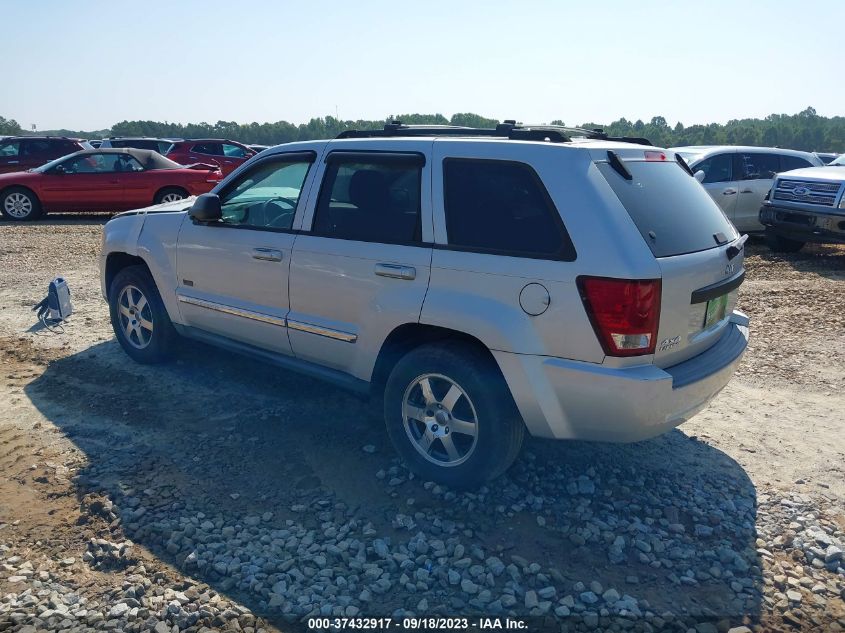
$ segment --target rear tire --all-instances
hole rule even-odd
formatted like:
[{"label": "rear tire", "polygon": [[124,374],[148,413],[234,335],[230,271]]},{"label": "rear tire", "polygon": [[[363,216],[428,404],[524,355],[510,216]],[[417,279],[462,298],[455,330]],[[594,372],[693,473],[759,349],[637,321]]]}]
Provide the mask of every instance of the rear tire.
[{"label": "rear tire", "polygon": [[156,193],[154,199],[154,204],[160,204],[169,202],[173,202],[187,198],[191,195],[187,191],[179,187],[165,187]]},{"label": "rear tire", "polygon": [[457,488],[473,488],[504,473],[515,460],[523,441],[525,429],[506,383],[494,361],[482,351],[472,345],[457,342],[425,345],[413,350],[398,361],[387,381],[384,397],[384,415],[388,433],[396,450],[412,471],[422,478]]},{"label": "rear tire", "polygon": [[118,341],[126,353],[135,361],[144,364],[160,363],[170,359],[175,349],[178,337],[162,301],[154,281],[146,267],[138,265],[125,268],[118,272],[111,284],[109,292],[109,306],[112,326]]},{"label": "rear tire", "polygon": [[11,221],[32,221],[37,219],[41,216],[43,211],[42,206],[37,196],[30,190],[23,187],[11,187],[3,192],[0,196],[0,212],[7,219]]},{"label": "rear tire", "polygon": [[789,239],[771,232],[767,231],[765,235],[766,242],[770,249],[775,252],[794,253],[800,251],[805,244],[805,242],[797,240]]}]

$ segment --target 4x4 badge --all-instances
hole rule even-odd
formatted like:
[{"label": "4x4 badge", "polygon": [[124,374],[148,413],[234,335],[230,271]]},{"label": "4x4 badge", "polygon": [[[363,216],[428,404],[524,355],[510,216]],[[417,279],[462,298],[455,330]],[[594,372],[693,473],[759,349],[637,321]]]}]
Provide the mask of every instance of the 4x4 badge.
[{"label": "4x4 badge", "polygon": [[733,263],[729,263],[726,267],[724,273],[726,275],[730,275],[734,273],[735,269],[735,267]]}]

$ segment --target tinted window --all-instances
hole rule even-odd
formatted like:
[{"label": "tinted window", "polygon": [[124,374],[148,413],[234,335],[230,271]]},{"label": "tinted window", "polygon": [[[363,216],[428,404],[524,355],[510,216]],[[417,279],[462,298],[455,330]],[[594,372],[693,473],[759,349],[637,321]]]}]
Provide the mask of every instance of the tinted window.
[{"label": "tinted window", "polygon": [[606,162],[597,163],[599,169],[630,215],[644,239],[656,257],[664,257],[705,250],[719,246],[713,236],[720,232],[729,240],[738,236],[733,226],[703,188],[674,161],[658,162],[627,161],[623,164],[633,177],[628,181]]},{"label": "tinted window", "polygon": [[301,191],[311,162],[289,162],[284,159],[261,164],[239,178],[227,190],[221,197],[222,207],[222,221],[229,224],[255,227],[289,229],[292,225],[294,215]]},{"label": "tinted window", "polygon": [[223,143],[222,146],[222,150],[224,155],[229,157],[242,158],[246,158],[246,152],[240,147],[235,145]]},{"label": "tinted window", "polygon": [[444,203],[448,242],[453,246],[518,255],[572,258],[571,247],[558,213],[541,181],[532,168],[526,164],[492,160],[446,159],[444,163]]},{"label": "tinted window", "polygon": [[0,142],[0,158],[5,157],[13,157],[18,156],[20,148],[20,141],[12,141],[10,142]]},{"label": "tinted window", "polygon": [[348,162],[333,160],[327,166],[314,219],[312,231],[316,234],[336,238],[389,243],[408,243],[421,241],[421,165],[415,164],[411,155],[409,161]]},{"label": "tinted window", "polygon": [[732,172],[732,154],[719,154],[704,160],[693,168],[693,173],[701,170],[705,172],[705,177],[701,184],[711,183],[728,182],[733,179]]},{"label": "tinted window", "polygon": [[790,170],[804,168],[814,166],[807,160],[800,157],[788,155],[780,155],[781,167],[780,171],[788,171]]},{"label": "tinted window", "polygon": [[36,156],[40,157],[48,154],[53,156],[58,155],[55,151],[51,152],[51,143],[46,140],[29,140],[22,143],[21,153],[25,156]]},{"label": "tinted window", "polygon": [[780,158],[777,154],[761,153],[737,153],[736,158],[737,164],[734,169],[738,172],[738,180],[772,179],[776,173],[780,170]]},{"label": "tinted window", "polygon": [[203,144],[198,144],[194,145],[191,149],[192,152],[210,155],[222,155],[223,153],[221,145],[218,143],[207,143]]}]

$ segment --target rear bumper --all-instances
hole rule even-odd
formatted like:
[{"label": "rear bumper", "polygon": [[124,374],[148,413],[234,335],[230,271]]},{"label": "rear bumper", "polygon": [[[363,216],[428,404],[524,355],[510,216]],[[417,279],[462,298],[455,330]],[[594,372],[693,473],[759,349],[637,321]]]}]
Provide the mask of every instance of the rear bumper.
[{"label": "rear bumper", "polygon": [[845,213],[836,214],[832,208],[830,213],[782,207],[771,205],[764,205],[760,210],[759,219],[767,231],[791,239],[808,242],[829,243],[845,243]]},{"label": "rear bumper", "polygon": [[576,439],[615,442],[632,442],[656,436],[681,424],[704,408],[728,382],[735,371],[748,344],[748,318],[740,312],[733,312],[722,338],[705,352],[673,367],[662,369],[652,365],[624,368],[610,368],[595,364],[548,357],[494,352],[529,431],[532,435],[557,439]]}]

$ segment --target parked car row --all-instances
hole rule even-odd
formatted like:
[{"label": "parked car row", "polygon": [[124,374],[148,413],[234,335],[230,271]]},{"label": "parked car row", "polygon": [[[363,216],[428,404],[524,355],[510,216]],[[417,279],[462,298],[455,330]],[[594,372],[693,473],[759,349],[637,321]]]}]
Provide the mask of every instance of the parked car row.
[{"label": "parked car row", "polygon": [[30,170],[0,174],[0,213],[8,219],[20,221],[35,220],[46,211],[86,210],[120,211],[178,200],[210,191],[224,177],[218,166],[198,163],[190,166],[181,165],[151,150],[101,148],[82,150],[62,157]]}]

